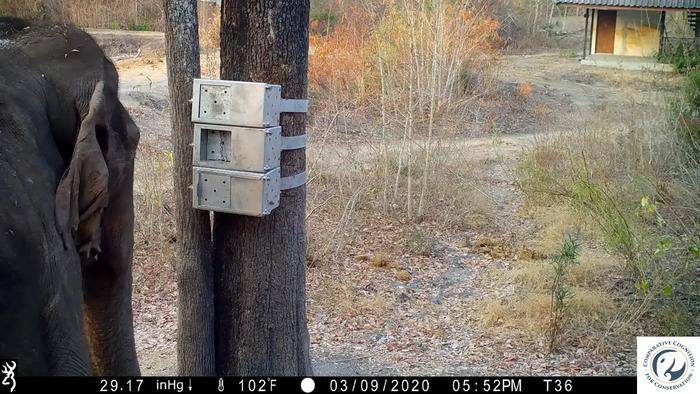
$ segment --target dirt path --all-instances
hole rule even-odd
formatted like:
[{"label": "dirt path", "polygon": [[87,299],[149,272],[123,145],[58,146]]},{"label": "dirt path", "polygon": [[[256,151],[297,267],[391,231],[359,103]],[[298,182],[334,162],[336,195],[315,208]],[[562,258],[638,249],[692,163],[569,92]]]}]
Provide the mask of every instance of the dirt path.
[{"label": "dirt path", "polygon": [[[401,258],[400,264],[411,272],[407,282],[394,279],[393,272],[369,269],[351,257],[325,268],[311,268],[308,273],[308,313],[315,372],[322,375],[431,374],[511,374],[611,374],[632,373],[633,356],[625,353],[597,356],[570,349],[554,356],[522,346],[519,332],[485,332],[478,322],[480,300],[513,296],[513,289],[500,288],[487,280],[490,270],[507,268],[510,260],[476,252],[470,243],[459,237],[438,235],[427,258],[416,258],[408,254]],[[449,141],[464,152],[466,161],[484,166],[489,187],[486,191],[494,200],[498,211],[492,231],[525,234],[531,225],[518,215],[520,199],[512,182],[517,154],[541,135],[574,132],[595,119],[600,109],[630,103],[647,103],[665,90],[664,77],[641,73],[593,69],[579,66],[576,59],[544,54],[504,57],[500,63],[500,81],[512,91],[521,84],[532,85],[532,100],[549,109],[549,114],[540,121],[526,124],[519,133]],[[121,81],[120,96],[143,131],[138,161],[147,167],[153,151],[167,151],[171,144],[165,66],[160,60],[147,65],[125,60],[118,64]],[[171,268],[159,279],[170,284],[153,293],[136,289],[135,304],[137,327],[137,343],[143,374],[175,374],[175,293]],[[348,147],[329,144],[314,144],[313,134],[308,154],[310,163],[335,166],[348,155]],[[361,163],[377,150],[370,144],[358,144],[352,148],[355,159]],[[357,235],[359,241],[372,245],[371,231]],[[144,192],[148,186],[137,180],[136,193]],[[147,286],[137,279],[136,286]]]}]

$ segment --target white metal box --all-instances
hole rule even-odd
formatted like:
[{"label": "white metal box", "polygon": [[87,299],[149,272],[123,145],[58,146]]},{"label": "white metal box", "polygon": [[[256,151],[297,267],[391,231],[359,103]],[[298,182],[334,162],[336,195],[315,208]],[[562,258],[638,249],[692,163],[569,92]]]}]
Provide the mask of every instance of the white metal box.
[{"label": "white metal box", "polygon": [[263,128],[279,126],[280,122],[280,113],[282,109],[281,86],[262,83],[231,81],[195,79],[193,85],[192,121],[196,123],[206,123],[248,127]]},{"label": "white metal box", "polygon": [[274,208],[279,207],[280,193],[280,168],[276,168],[265,173],[257,173],[198,167],[194,167],[193,208],[252,216],[264,216],[270,214]]},{"label": "white metal box", "polygon": [[197,166],[236,170],[241,171],[263,172],[280,167],[280,163],[282,143],[281,127],[262,129],[203,124],[195,124],[194,133],[193,164]]}]

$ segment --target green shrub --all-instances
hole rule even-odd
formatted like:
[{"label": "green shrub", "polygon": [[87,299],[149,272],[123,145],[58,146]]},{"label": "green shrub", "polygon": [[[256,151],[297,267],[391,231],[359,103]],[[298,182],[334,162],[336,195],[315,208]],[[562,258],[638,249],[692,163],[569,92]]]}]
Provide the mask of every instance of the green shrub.
[{"label": "green shrub", "polygon": [[700,152],[700,71],[694,71],[687,74],[682,87],[682,97],[672,104],[672,110],[678,121],[678,127],[693,157],[697,157]]},{"label": "green shrub", "polygon": [[673,336],[693,336],[692,323],[690,318],[691,314],[682,303],[674,302],[667,302],[661,304],[656,315],[660,326],[659,329],[664,335]]},{"label": "green shrub", "polygon": [[691,110],[696,114],[700,108],[700,71],[693,71],[688,74],[683,85],[683,97],[686,103],[689,104]]},{"label": "green shrub", "polygon": [[134,31],[150,31],[152,30],[148,24],[146,23],[133,23],[129,24],[128,29]]},{"label": "green shrub", "polygon": [[661,62],[673,64],[679,72],[684,72],[696,69],[700,66],[700,52],[696,47],[680,43],[674,48],[667,52],[659,54],[658,59]]},{"label": "green shrub", "polygon": [[555,350],[559,344],[561,334],[567,319],[570,301],[573,297],[573,292],[567,282],[568,273],[571,266],[578,264],[577,258],[581,244],[578,238],[568,233],[564,239],[560,253],[553,257],[551,261],[551,265],[554,273],[554,278],[551,290],[551,318],[549,330],[549,346],[550,352]]},{"label": "green shrub", "polygon": [[310,17],[311,29],[315,34],[326,34],[332,31],[336,25],[341,21],[341,10],[333,10],[331,5],[328,1],[322,0],[313,0],[311,3]]}]

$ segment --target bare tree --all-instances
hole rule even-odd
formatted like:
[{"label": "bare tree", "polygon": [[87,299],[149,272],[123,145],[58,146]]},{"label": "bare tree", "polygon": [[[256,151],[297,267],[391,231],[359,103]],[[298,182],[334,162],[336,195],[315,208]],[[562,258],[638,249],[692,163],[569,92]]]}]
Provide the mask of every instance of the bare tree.
[{"label": "bare tree", "polygon": [[176,264],[178,288],[178,336],[177,340],[178,362],[178,372],[182,375],[216,375],[215,360],[213,269],[211,255],[211,226],[209,212],[192,209],[192,151],[193,127],[190,120],[193,78],[200,77],[200,67],[197,10],[197,0],[164,0],[168,78],[171,106],[171,118],[173,133],[174,185],[176,204],[177,256]]},{"label": "bare tree", "polygon": [[[311,371],[305,301],[306,238],[305,225],[306,185],[282,192],[280,205],[270,216],[260,218],[215,213],[213,233],[214,248],[217,362],[217,373],[224,375],[309,375]],[[223,2],[221,32],[221,79],[265,82],[281,85],[285,98],[306,98],[307,91],[309,0],[228,0]],[[305,149],[282,152],[282,177],[291,176],[306,170]],[[283,114],[281,121],[285,137],[305,134],[305,114]]]}]

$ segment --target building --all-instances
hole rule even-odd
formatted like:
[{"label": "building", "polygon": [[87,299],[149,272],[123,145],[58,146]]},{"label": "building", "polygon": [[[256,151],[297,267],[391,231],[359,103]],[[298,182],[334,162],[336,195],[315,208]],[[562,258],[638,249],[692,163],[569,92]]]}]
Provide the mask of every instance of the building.
[{"label": "building", "polygon": [[[700,35],[700,22],[697,17],[700,12],[700,0],[553,0],[561,7],[573,7],[585,9],[585,21],[582,64],[609,66],[630,69],[650,69],[659,71],[672,70],[669,65],[659,64],[656,60],[656,56],[681,40],[688,40],[695,43]],[[673,35],[679,35],[670,38],[668,28],[669,20],[673,20]]]}]

